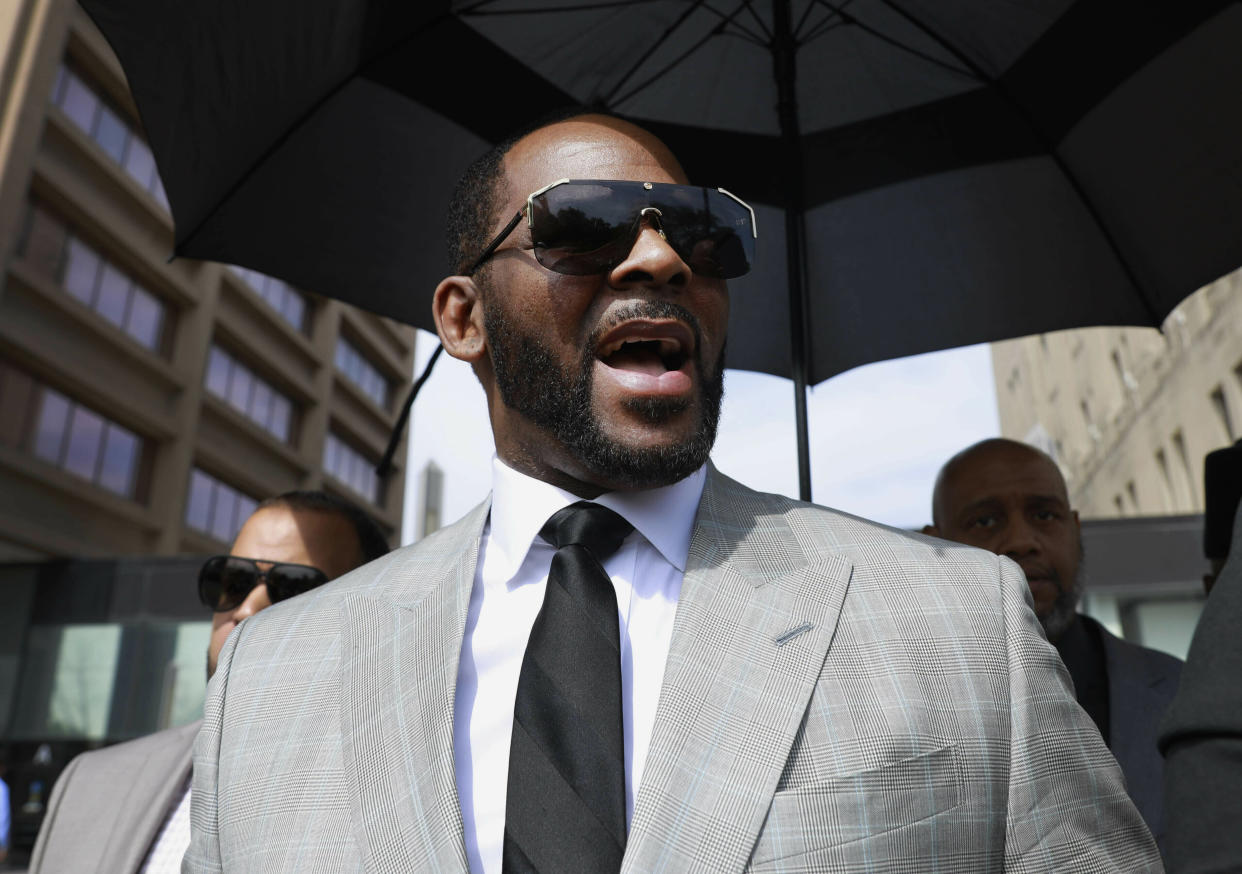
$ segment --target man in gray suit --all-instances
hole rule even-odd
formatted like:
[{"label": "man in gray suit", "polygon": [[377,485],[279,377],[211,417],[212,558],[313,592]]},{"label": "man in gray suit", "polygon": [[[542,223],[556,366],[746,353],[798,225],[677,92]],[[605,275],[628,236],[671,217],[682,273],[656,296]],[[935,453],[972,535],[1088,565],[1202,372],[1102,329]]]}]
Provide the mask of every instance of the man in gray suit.
[{"label": "man in gray suit", "polygon": [[481,158],[459,185],[448,223],[453,274],[437,286],[432,310],[446,351],[473,366],[487,397],[497,453],[490,498],[455,524],[298,600],[245,621],[223,650],[196,745],[189,872],[364,871],[1157,871],[1157,852],[1100,737],[1074,700],[1056,654],[1040,634],[1019,568],[986,552],[914,536],[816,506],[753,491],[715,471],[708,460],[720,407],[729,279],[742,274],[753,256],[753,218],[746,205],[722,190],[688,186],[678,160],[652,135],[618,119],[586,114],[539,127]]},{"label": "man in gray suit", "polygon": [[1010,557],[1021,566],[1032,593],[1036,614],[1071,675],[1078,701],[1094,721],[1126,777],[1129,793],[1159,844],[1165,831],[1162,759],[1156,747],[1157,728],[1177,689],[1183,662],[1170,655],[1123,641],[1091,618],[1076,612],[1083,588],[1083,554],[1079,517],[1070,505],[1065,481],[1056,463],[1042,451],[1023,443],[996,437],[963,449],[945,464],[937,479],[933,499],[934,524],[923,531]]},{"label": "man in gray suit", "polygon": [[[192,745],[201,723],[195,722],[75,757],[57,781],[32,856],[30,874],[71,874],[93,872],[116,874],[178,872],[188,842]],[[209,676],[214,672],[223,643],[239,622],[278,601],[337,576],[387,552],[387,543],[373,521],[354,505],[322,492],[292,492],[264,501],[239,532],[229,555],[210,558],[200,575],[200,595],[213,612],[207,659]]]}]

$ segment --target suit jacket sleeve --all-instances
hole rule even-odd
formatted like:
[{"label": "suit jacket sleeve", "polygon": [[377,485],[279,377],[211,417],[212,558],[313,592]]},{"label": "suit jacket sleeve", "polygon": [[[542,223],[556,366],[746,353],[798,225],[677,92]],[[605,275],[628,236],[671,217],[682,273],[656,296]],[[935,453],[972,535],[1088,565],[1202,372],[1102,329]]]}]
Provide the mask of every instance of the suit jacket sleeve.
[{"label": "suit jacket sleeve", "polygon": [[1242,836],[1238,824],[1242,816],[1242,651],[1239,629],[1242,624],[1242,510],[1235,518],[1231,556],[1212,590],[1192,640],[1178,692],[1160,729],[1160,746],[1165,758],[1165,844],[1170,870],[1181,872],[1233,872],[1242,864]]},{"label": "suit jacket sleeve", "polygon": [[223,871],[218,828],[217,781],[220,755],[220,743],[229,673],[238,640],[246,630],[244,621],[229,637],[219,657],[216,671],[208,685],[203,724],[195,743],[191,805],[191,842],[182,862],[182,874],[203,874]]},{"label": "suit jacket sleeve", "polygon": [[1123,776],[1092,722],[1075,701],[1066,670],[1039,627],[1031,606],[1029,590],[1019,568],[1007,559],[1000,562],[1009,668],[1011,735],[1006,834],[1006,871],[1023,872],[1072,871],[1106,871],[1133,872],[1162,870],[1152,837],[1126,792]]},{"label": "suit jacket sleeve", "polygon": [[48,846],[57,828],[63,800],[73,780],[81,761],[81,756],[74,756],[55,783],[44,818],[41,825],[32,854],[29,870],[30,874],[39,874],[50,869],[44,867]]}]

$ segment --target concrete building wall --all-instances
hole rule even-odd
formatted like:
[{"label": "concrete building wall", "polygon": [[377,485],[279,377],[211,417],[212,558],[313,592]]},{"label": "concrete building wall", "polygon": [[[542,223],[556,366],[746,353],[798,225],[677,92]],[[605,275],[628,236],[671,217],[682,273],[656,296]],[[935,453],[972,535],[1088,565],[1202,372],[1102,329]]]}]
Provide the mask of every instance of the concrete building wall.
[{"label": "concrete building wall", "polygon": [[1203,509],[1203,458],[1207,453],[1242,437],[1242,270],[1197,291],[1170,315],[1160,332],[1153,329],[1092,328],[1041,335],[993,344],[992,353],[1002,434],[1039,445],[1057,459],[1067,479],[1072,502],[1085,519],[1202,513]]},{"label": "concrete building wall", "polygon": [[[173,226],[121,69],[98,31],[73,0],[24,0],[0,5],[0,519],[0,560],[221,552],[252,502],[292,488],[328,488],[365,506],[397,540],[400,530],[405,474],[401,464],[383,485],[369,480],[369,470],[385,447],[412,370],[415,331],[395,322],[219,264],[179,259],[169,263]],[[353,357],[342,364],[342,338]]]}]

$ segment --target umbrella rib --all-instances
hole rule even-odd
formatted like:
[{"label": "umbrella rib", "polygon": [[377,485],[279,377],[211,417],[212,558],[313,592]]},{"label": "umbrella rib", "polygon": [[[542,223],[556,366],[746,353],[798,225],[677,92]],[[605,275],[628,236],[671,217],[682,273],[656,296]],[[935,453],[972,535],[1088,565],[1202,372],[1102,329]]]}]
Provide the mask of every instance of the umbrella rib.
[{"label": "umbrella rib", "polygon": [[483,8],[497,0],[480,0],[482,1],[457,13],[460,16],[471,15],[476,17],[491,16],[518,16],[522,15],[556,13],[625,7],[645,3],[652,3],[663,2],[663,0],[603,0],[603,2],[525,8],[521,9],[484,10]]},{"label": "umbrella rib", "polygon": [[[800,39],[798,35],[816,8],[818,4],[809,2],[804,9],[802,16],[793,29],[794,38],[801,44],[808,42],[820,33],[825,26],[842,23],[844,20],[840,12],[836,10],[829,10],[829,14],[825,19],[809,29],[807,33]],[[854,0],[845,0],[841,7],[843,9],[850,5]]]},{"label": "umbrella rib", "polygon": [[[736,22],[731,22],[758,42],[762,44],[770,43],[774,37],[772,31],[769,29],[755,10],[751,0],[743,0],[744,5],[757,25],[759,29],[764,35],[762,39],[755,35],[740,24]],[[722,13],[717,12],[709,7],[709,10],[723,17]]]},{"label": "umbrella rib", "polygon": [[648,48],[620,78],[604,97],[605,102],[611,105],[615,105],[646,86],[646,82],[619,99],[616,95],[647,61],[697,9],[705,4],[706,0],[694,0],[685,10]]},{"label": "umbrella rib", "polygon": [[[726,18],[721,24],[696,42],[658,71],[640,82],[623,95],[617,97],[615,89],[607,99],[615,106],[637,94],[653,82],[662,77],[696,51],[713,37],[722,32],[724,27],[731,22]],[[734,17],[741,11],[741,7],[733,13]]]},{"label": "umbrella rib", "polygon": [[1161,320],[1148,292],[1123,253],[1117,240],[1109,229],[1098,209],[1075,174],[1060,155],[1055,146],[1022,105],[1010,95],[999,79],[989,76],[968,57],[928,25],[890,0],[879,1],[914,25],[974,71],[1027,125],[1066,180],[1085,208],[1117,260],[1119,267],[1134,287],[1153,324],[1158,324]]},{"label": "umbrella rib", "polygon": [[[874,37],[900,50],[913,55],[933,65],[957,74],[977,78],[984,82],[991,81],[965,59],[958,58],[964,61],[968,69],[964,70],[956,67],[881,32],[845,11],[844,6],[837,6],[826,0],[813,0],[813,2],[833,11],[845,21]],[[957,56],[952,47],[944,46],[952,53]]]}]

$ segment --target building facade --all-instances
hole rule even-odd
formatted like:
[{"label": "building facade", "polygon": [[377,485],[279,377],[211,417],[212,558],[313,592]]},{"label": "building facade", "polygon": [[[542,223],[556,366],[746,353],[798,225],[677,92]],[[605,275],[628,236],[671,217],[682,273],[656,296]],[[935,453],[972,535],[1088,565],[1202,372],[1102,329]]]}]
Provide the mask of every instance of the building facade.
[{"label": "building facade", "polygon": [[99,32],[73,0],[24,0],[0,10],[0,232],[3,284],[0,288],[0,561],[220,552],[258,501],[291,488],[324,488],[354,500],[371,512],[394,539],[400,530],[405,474],[400,467],[382,483],[372,471],[390,435],[413,364],[414,329],[289,286],[249,270],[183,259],[170,261],[173,220],[120,68]]},{"label": "building facade", "polygon": [[1237,271],[1199,290],[1172,312],[1161,330],[1133,328],[1092,328],[1039,335],[993,344],[992,357],[1002,434],[1040,446],[1058,461],[1067,479],[1071,501],[1085,519],[1203,513],[1203,456],[1242,437],[1242,271]]},{"label": "building facade", "polygon": [[292,489],[328,489],[365,507],[396,544],[400,534],[405,482],[403,441],[393,473],[381,481],[373,472],[396,422],[413,367],[415,330],[248,270],[186,259],[169,260],[174,232],[167,201],[120,67],[105,41],[74,0],[11,0],[0,4],[0,581],[6,597],[0,640],[0,746],[9,756],[19,853],[29,849],[53,781],[72,753],[197,718],[203,698],[210,613],[197,602],[194,577],[204,555],[225,552],[242,522],[262,499]]}]

